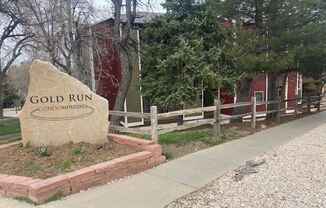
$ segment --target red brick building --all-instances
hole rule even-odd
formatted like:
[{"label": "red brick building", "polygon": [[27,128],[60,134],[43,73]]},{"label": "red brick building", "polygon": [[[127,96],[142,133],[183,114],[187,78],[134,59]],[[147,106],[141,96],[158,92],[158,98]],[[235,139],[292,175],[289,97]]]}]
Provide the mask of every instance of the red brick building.
[{"label": "red brick building", "polygon": [[[251,97],[256,96],[257,101],[267,101],[268,99],[268,75],[262,75],[256,76],[251,83],[250,87],[246,101],[250,101]],[[302,77],[299,73],[295,72],[289,72],[288,75],[285,86],[285,99],[294,99],[298,94],[298,96],[302,96]],[[237,99],[237,96],[232,97],[232,96],[225,95],[222,91],[221,96],[221,101],[224,103],[235,103]],[[266,111],[266,105],[260,105],[258,106],[257,107],[257,112]],[[294,107],[294,101],[291,101],[286,103],[286,107]],[[230,115],[233,113],[232,109],[228,109],[222,112],[223,113]],[[280,83],[279,86],[279,93],[281,96],[282,87]],[[248,107],[245,111],[249,112],[252,110]]]},{"label": "red brick building", "polygon": [[[94,66],[97,93],[109,101],[109,109],[113,110],[114,105],[122,75],[121,63],[120,62],[119,57],[114,47],[112,38],[114,19],[111,18],[97,23],[92,26],[92,30],[95,35],[95,39],[93,48]],[[125,101],[124,110],[130,112],[143,112],[143,99],[140,92],[140,72],[141,68],[140,59],[140,54],[135,51],[132,55],[133,72],[131,84]],[[122,123],[127,126],[140,125],[144,124],[144,119],[134,119],[125,117]],[[131,37],[139,43],[139,30],[133,30],[135,31]],[[123,23],[121,27],[123,31]],[[141,23],[136,23],[136,26]]]},{"label": "red brick building", "polygon": [[[96,35],[95,47],[93,53],[96,84],[98,94],[108,99],[111,111],[113,109],[117,92],[121,78],[121,66],[118,55],[114,49],[112,38],[112,31],[114,20],[112,19],[108,19],[93,25],[93,31]],[[133,78],[125,103],[125,111],[134,112],[140,112],[147,111],[149,108],[141,95],[140,82],[141,65],[140,54],[134,54],[134,58],[133,63],[134,67]],[[252,96],[256,96],[258,101],[267,101],[268,95],[268,76],[263,74],[254,78],[251,84],[247,99],[247,101],[250,101]],[[288,99],[295,98],[296,95],[302,95],[302,77],[296,72],[289,73],[286,83],[285,98]],[[236,102],[237,98],[236,96],[229,96],[222,88],[221,93],[221,99],[223,103],[232,103]],[[123,123],[127,126],[140,125],[144,124],[144,120],[138,119],[129,120],[125,118]],[[191,105],[185,107],[190,108],[203,106],[204,101],[202,96],[198,101],[196,106]],[[185,120],[204,117],[203,113],[202,115],[195,115],[184,117]],[[266,105],[261,105],[257,107],[257,111],[266,111]],[[222,110],[222,113],[231,115],[234,111],[231,109]],[[139,46],[139,30],[135,30],[135,38],[138,42],[138,48]],[[289,102],[287,107],[293,107],[293,102]],[[246,111],[250,111],[249,107]]]}]

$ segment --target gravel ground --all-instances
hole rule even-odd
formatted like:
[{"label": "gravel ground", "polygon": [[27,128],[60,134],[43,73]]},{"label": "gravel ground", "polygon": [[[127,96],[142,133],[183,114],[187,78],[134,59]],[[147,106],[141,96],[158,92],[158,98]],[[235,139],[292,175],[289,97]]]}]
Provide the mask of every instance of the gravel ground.
[{"label": "gravel ground", "polygon": [[188,207],[194,208],[197,207],[232,207],[237,208],[241,207],[260,208],[284,208],[299,208],[326,207],[326,124],[325,124],[270,152],[267,153],[260,158],[266,162],[256,167],[257,173],[245,175],[243,178],[236,177],[237,171],[232,171],[214,181],[210,184],[171,203],[167,208]]}]

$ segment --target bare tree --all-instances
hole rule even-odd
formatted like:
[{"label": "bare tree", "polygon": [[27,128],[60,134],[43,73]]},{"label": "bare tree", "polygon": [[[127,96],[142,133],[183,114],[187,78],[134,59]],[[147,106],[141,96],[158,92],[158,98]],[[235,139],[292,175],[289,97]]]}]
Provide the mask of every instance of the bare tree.
[{"label": "bare tree", "polygon": [[28,73],[31,63],[30,61],[25,61],[17,65],[11,66],[7,73],[7,78],[11,88],[15,89],[16,93],[21,101],[23,101],[27,95],[28,91],[29,81],[29,73]]},{"label": "bare tree", "polygon": [[87,44],[89,38],[88,25],[91,19],[94,9],[90,0],[42,0],[23,0],[24,6],[28,12],[28,15],[30,19],[30,25],[35,35],[34,41],[37,46],[38,50],[45,51],[50,61],[67,73],[75,77],[84,83],[88,84],[89,80],[88,74],[89,66],[84,62],[83,51],[83,45]]},{"label": "bare tree", "polygon": [[14,1],[6,0],[0,2],[0,13],[1,19],[0,23],[2,27],[0,41],[0,103],[0,118],[3,118],[3,111],[4,89],[4,81],[6,74],[9,69],[17,59],[22,53],[23,49],[29,46],[29,42],[33,34],[23,28],[26,23],[23,13],[20,8],[21,8],[20,1]]},{"label": "bare tree", "polygon": [[[114,21],[113,34],[114,46],[118,53],[119,57],[122,67],[122,76],[116,98],[114,106],[114,111],[122,111],[124,108],[124,103],[131,83],[132,77],[133,68],[132,61],[132,51],[137,50],[137,46],[136,42],[132,37],[132,31],[135,20],[137,17],[136,11],[138,3],[138,0],[111,0],[113,4],[114,8]],[[112,124],[118,125],[120,117],[112,116],[111,121]],[[126,15],[125,16],[123,28],[121,24],[122,18],[122,12],[124,7]]]}]

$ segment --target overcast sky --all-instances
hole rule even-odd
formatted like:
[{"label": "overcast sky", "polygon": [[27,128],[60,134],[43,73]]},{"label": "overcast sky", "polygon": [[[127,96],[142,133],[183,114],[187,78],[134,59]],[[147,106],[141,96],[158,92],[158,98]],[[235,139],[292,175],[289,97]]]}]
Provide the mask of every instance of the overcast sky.
[{"label": "overcast sky", "polygon": [[[143,6],[139,8],[139,11],[156,12],[164,12],[164,10],[162,6],[160,5],[166,0],[143,0],[144,4],[146,4],[146,6]],[[106,12],[111,9],[110,2],[112,1],[108,0],[93,0],[94,4],[94,5],[97,9],[102,10],[101,12],[101,16],[103,17],[107,17],[110,15],[109,12]],[[147,3],[148,2],[150,3]]]}]

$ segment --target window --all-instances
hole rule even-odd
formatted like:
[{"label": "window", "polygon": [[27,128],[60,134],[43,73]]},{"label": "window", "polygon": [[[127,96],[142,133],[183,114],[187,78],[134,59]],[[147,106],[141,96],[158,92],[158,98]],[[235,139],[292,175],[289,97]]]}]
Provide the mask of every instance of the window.
[{"label": "window", "polygon": [[283,90],[283,86],[278,86],[278,96],[281,97],[282,95]]},{"label": "window", "polygon": [[256,99],[256,101],[260,102],[264,101],[263,92],[264,91],[255,91],[255,94],[254,92]]}]

